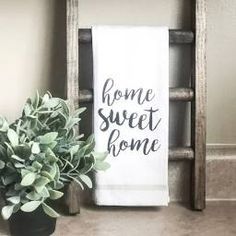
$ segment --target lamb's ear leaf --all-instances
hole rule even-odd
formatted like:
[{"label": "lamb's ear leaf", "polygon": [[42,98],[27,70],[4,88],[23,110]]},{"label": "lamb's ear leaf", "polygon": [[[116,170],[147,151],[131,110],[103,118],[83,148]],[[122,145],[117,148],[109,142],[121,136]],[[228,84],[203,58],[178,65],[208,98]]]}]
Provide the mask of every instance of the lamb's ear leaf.
[{"label": "lamb's ear leaf", "polygon": [[21,182],[21,185],[24,186],[30,186],[35,181],[36,177],[36,173],[31,172],[27,174],[23,177],[23,178]]},{"label": "lamb's ear leaf", "polygon": [[7,136],[9,140],[12,145],[13,146],[17,146],[19,143],[19,139],[18,134],[14,131],[16,130],[10,129],[8,129]]},{"label": "lamb's ear leaf", "polygon": [[42,101],[43,104],[47,102],[50,98],[49,94],[47,93],[43,96]]},{"label": "lamb's ear leaf", "polygon": [[73,115],[76,117],[77,117],[86,110],[86,107],[82,107],[74,111]]},{"label": "lamb's ear leaf", "polygon": [[93,152],[91,153],[96,160],[103,161],[105,160],[108,154],[108,152]]},{"label": "lamb's ear leaf", "polygon": [[80,177],[79,178],[90,188],[92,188],[92,184],[93,186],[91,179],[86,175],[82,174],[78,176]]},{"label": "lamb's ear leaf", "polygon": [[29,202],[28,202],[21,206],[21,210],[25,212],[31,212],[37,209],[41,203],[41,201],[31,201]]},{"label": "lamb's ear leaf", "polygon": [[53,190],[49,190],[50,198],[50,199],[55,200],[61,198],[64,194],[64,193],[59,191]]},{"label": "lamb's ear leaf", "polygon": [[39,92],[37,90],[36,93],[35,97],[30,100],[32,100],[32,104],[35,109],[38,107],[40,100]]},{"label": "lamb's ear leaf", "polygon": [[26,198],[32,201],[36,201],[40,199],[41,197],[36,191],[32,191],[26,195]]},{"label": "lamb's ear leaf", "polygon": [[46,101],[45,102],[43,106],[44,107],[50,109],[50,108],[54,108],[58,106],[60,101],[58,98],[50,98]]},{"label": "lamb's ear leaf", "polygon": [[110,164],[107,162],[100,161],[96,161],[95,166],[94,164],[94,169],[100,171],[105,171],[110,168]]},{"label": "lamb's ear leaf", "polygon": [[57,132],[49,132],[42,136],[40,136],[40,143],[43,144],[49,144],[53,142],[57,138],[58,134]]},{"label": "lamb's ear leaf", "polygon": [[45,213],[51,217],[56,218],[60,216],[58,213],[45,203],[42,203],[42,206]]},{"label": "lamb's ear leaf", "polygon": [[40,148],[39,143],[35,142],[34,142],[32,146],[31,151],[33,154],[39,154],[40,152]]},{"label": "lamb's ear leaf", "polygon": [[13,196],[6,199],[8,200],[8,201],[14,204],[19,204],[20,202],[20,196]]},{"label": "lamb's ear leaf", "polygon": [[14,205],[6,205],[8,206],[4,206],[2,209],[1,213],[4,220],[8,220],[12,214],[13,213]]}]

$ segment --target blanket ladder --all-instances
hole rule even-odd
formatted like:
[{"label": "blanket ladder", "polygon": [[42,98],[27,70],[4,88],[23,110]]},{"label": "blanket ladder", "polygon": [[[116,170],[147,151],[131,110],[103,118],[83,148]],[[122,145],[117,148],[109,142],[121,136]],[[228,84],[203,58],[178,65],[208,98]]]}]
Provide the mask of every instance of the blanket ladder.
[{"label": "blanket ladder", "polygon": [[[192,60],[191,64],[193,72],[191,78],[191,87],[187,88],[170,88],[170,101],[191,102],[191,147],[169,147],[169,160],[180,161],[186,160],[191,162],[192,171],[191,204],[193,210],[203,210],[205,207],[205,193],[206,139],[206,52],[206,0],[192,0],[192,29],[188,31],[178,30],[169,30],[170,44],[192,44]],[[78,24],[78,0],[66,0],[67,8],[67,98],[69,101],[72,109],[78,107],[79,103],[86,103],[93,102],[93,90],[79,90],[79,43],[91,43],[92,38],[90,29],[79,29]],[[67,205],[70,214],[74,214],[79,212],[79,195],[78,190],[73,183],[67,193]]]}]

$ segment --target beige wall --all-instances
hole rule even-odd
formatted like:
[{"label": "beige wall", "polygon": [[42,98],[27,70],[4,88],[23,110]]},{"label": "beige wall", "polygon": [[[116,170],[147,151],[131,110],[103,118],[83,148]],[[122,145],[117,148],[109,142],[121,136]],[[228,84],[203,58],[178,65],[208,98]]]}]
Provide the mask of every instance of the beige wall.
[{"label": "beige wall", "polygon": [[[0,113],[6,116],[11,120],[18,116],[25,99],[37,89],[41,91],[49,89],[59,95],[63,95],[65,71],[64,61],[65,57],[64,18],[64,0],[0,0]],[[208,10],[208,44],[207,48],[208,68],[208,114],[207,137],[208,143],[215,143],[236,144],[236,127],[235,123],[236,117],[236,85],[235,81],[236,69],[235,59],[236,49],[236,0],[207,0]],[[171,28],[178,28],[183,27],[187,29],[190,25],[190,11],[189,0],[90,0],[80,0],[80,27],[88,27],[94,24],[118,24],[141,25],[167,25]],[[171,64],[173,78],[182,73],[178,70],[179,64],[183,69],[187,62],[179,62],[181,55],[175,56],[178,52],[178,48],[173,48],[171,52],[173,54]],[[179,82],[172,81],[173,85]]]}]

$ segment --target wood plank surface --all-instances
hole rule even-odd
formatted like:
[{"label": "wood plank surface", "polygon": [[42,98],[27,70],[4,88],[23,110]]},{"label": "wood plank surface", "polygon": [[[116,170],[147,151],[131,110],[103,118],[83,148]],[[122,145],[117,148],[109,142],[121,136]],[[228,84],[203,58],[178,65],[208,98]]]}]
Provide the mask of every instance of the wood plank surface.
[{"label": "wood plank surface", "polygon": [[192,84],[195,89],[195,103],[193,103],[191,111],[192,122],[191,139],[192,146],[194,150],[195,156],[195,160],[193,164],[192,173],[192,201],[193,209],[198,210],[202,210],[205,208],[206,176],[206,109],[206,0],[194,0],[194,14],[193,24],[195,31],[195,47],[193,50],[193,69]]},{"label": "wood plank surface", "polygon": [[[79,104],[78,102],[79,100],[79,63],[78,32],[78,0],[66,0],[67,22],[67,98],[69,102],[70,108],[73,110],[77,108]],[[73,181],[67,189],[65,203],[68,209],[69,214],[75,214],[80,212],[79,193],[79,188]]]}]

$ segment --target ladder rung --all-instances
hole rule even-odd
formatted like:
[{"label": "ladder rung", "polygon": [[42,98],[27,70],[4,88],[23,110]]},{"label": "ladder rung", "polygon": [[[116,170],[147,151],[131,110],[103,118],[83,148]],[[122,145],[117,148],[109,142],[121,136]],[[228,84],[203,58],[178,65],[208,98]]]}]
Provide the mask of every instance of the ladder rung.
[{"label": "ladder rung", "polygon": [[[189,88],[170,88],[169,91],[169,95],[170,101],[192,101],[194,98],[194,93],[193,89]],[[93,102],[93,91],[91,90],[80,90],[79,93],[79,102],[82,103],[89,103]]]},{"label": "ladder rung", "polygon": [[190,147],[172,147],[170,148],[169,149],[169,160],[172,161],[178,161],[189,160],[193,160],[194,158],[194,152],[192,148]]},{"label": "ladder rung", "polygon": [[[194,34],[192,31],[178,30],[169,30],[169,42],[172,44],[189,44],[193,42],[194,40]],[[91,43],[92,40],[91,29],[79,29],[79,42],[82,43]]]},{"label": "ladder rung", "polygon": [[194,97],[194,90],[191,88],[170,88],[169,91],[169,95],[170,101],[193,101]]}]

